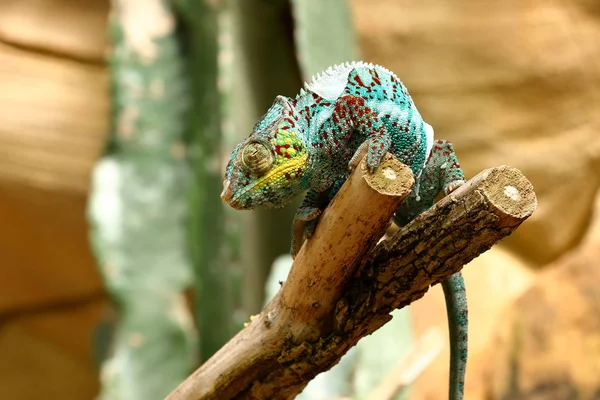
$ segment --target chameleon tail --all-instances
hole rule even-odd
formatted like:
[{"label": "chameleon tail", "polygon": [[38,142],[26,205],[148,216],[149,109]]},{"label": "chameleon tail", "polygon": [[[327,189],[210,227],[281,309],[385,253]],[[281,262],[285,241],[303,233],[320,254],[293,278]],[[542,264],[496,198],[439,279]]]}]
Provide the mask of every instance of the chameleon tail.
[{"label": "chameleon tail", "polygon": [[466,294],[464,281],[460,271],[441,284],[444,292],[448,319],[450,342],[450,363],[449,400],[462,400],[464,395],[464,385],[467,360],[468,338],[468,312]]}]

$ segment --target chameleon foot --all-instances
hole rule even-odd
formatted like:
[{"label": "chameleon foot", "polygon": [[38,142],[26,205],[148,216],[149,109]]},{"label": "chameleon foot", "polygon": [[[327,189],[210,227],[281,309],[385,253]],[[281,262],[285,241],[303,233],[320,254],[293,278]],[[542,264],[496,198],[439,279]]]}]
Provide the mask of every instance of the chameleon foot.
[{"label": "chameleon foot", "polygon": [[452,181],[447,184],[444,190],[445,195],[447,195],[455,191],[458,187],[462,186],[465,182],[465,180],[454,180],[456,181]]},{"label": "chameleon foot", "polygon": [[310,238],[314,232],[319,218],[322,212],[320,209],[313,207],[303,207],[298,209],[294,218],[292,226],[292,232],[291,255],[294,260],[304,241]]}]

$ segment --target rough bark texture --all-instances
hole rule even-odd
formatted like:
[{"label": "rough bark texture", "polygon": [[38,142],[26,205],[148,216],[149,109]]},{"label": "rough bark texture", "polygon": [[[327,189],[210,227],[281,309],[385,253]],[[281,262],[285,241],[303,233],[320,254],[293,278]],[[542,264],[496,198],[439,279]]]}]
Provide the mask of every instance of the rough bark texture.
[{"label": "rough bark texture", "polygon": [[[361,240],[364,229],[376,238],[381,237],[389,220],[381,218],[388,210],[377,212],[380,207],[373,203],[367,208],[359,208],[367,218],[355,217],[348,219],[342,206],[361,198],[360,190],[373,190],[357,184],[357,171],[346,183],[321,220],[314,238],[302,249],[282,290],[250,325],[236,336],[211,359],[194,373],[169,396],[168,400],[195,399],[292,399],[317,374],[332,367],[360,338],[373,332],[390,320],[389,311],[405,306],[422,297],[431,285],[441,282],[518,227],[535,210],[537,203],[531,184],[517,169],[503,166],[484,171],[400,230],[389,240],[382,242],[365,257],[353,258],[355,254],[366,254],[372,246],[372,240]],[[309,279],[324,274],[313,268],[326,268],[332,271],[331,279]],[[337,229],[346,229],[347,237],[342,241],[331,238]],[[310,249],[322,248],[327,241],[332,244],[327,255]],[[333,297],[310,303],[311,294]],[[378,226],[368,222],[372,216],[379,217]],[[345,256],[339,258],[338,247]],[[301,275],[306,279],[297,279],[294,275]],[[311,312],[313,319],[304,319]],[[352,265],[345,264],[352,259]]]}]

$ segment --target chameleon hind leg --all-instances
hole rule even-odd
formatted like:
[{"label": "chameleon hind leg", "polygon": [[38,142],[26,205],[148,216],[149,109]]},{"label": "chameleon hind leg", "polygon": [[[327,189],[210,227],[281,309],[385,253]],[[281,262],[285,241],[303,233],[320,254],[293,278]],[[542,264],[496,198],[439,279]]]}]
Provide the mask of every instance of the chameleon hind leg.
[{"label": "chameleon hind leg", "polygon": [[[434,142],[431,154],[422,175],[419,187],[415,188],[396,213],[394,220],[400,226],[406,225],[422,212],[431,207],[434,203],[436,197],[442,190],[447,195],[459,187],[464,183],[464,176],[450,142],[439,140]],[[464,395],[464,384],[467,360],[468,338],[468,311],[465,287],[461,272],[452,275],[448,280],[441,283],[445,297],[450,343],[450,361],[449,400],[462,400]]]},{"label": "chameleon hind leg", "polygon": [[[446,306],[449,333],[450,351],[449,400],[462,400],[464,396],[464,388],[468,351],[468,309],[464,279],[459,271],[442,283]],[[433,172],[437,171],[441,179],[441,185],[446,195],[460,187],[464,182],[464,175],[454,152],[452,144],[446,141],[438,140],[434,144],[428,166]]]}]

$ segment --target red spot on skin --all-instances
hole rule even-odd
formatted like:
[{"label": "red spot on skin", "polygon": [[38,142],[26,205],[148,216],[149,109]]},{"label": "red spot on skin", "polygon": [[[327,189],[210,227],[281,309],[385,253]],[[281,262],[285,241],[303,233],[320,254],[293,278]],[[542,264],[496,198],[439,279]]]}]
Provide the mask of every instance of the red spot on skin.
[{"label": "red spot on skin", "polygon": [[303,171],[302,168],[298,168],[297,171],[298,174],[302,174]]},{"label": "red spot on skin", "polygon": [[284,156],[284,157],[289,159],[290,158],[292,157],[287,153],[286,153],[282,155]]},{"label": "red spot on skin", "polygon": [[282,154],[281,150],[281,146],[280,145],[276,145],[275,148],[275,152],[279,155],[281,156]]},{"label": "red spot on skin", "polygon": [[287,180],[291,180],[291,177],[289,173],[285,173],[285,177]]},{"label": "red spot on skin", "polygon": [[285,144],[283,147],[287,149],[291,147],[290,146],[289,144]]},{"label": "red spot on skin", "polygon": [[354,80],[358,83],[357,84],[363,87],[366,87],[358,75],[354,76]]}]

